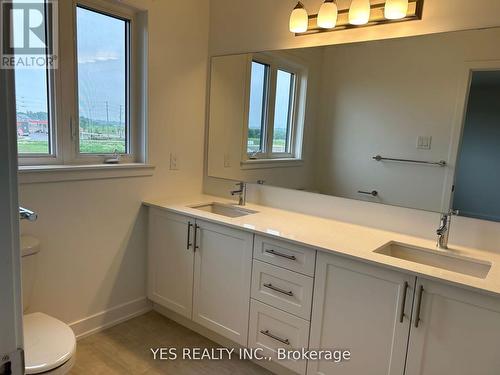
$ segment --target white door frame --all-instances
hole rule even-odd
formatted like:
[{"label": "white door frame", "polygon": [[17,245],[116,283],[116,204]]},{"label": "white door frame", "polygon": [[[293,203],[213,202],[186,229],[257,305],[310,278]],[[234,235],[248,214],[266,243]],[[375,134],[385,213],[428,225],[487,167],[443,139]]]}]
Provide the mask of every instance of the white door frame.
[{"label": "white door frame", "polygon": [[19,241],[19,218],[17,172],[18,171],[15,97],[14,70],[0,69],[0,318],[0,375],[6,373],[18,375],[24,373],[24,364],[22,318],[21,267],[21,261]]}]

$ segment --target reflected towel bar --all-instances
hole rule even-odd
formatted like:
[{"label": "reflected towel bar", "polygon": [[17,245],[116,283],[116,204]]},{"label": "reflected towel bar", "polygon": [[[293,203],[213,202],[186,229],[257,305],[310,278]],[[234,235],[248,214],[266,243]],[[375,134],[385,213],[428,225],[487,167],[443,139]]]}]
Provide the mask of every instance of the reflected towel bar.
[{"label": "reflected towel bar", "polygon": [[434,162],[417,160],[407,159],[392,158],[382,157],[381,155],[377,155],[373,157],[374,160],[379,161],[391,161],[409,163],[419,164],[434,165],[438,166],[443,167],[447,165],[446,161],[442,160],[438,162]]}]

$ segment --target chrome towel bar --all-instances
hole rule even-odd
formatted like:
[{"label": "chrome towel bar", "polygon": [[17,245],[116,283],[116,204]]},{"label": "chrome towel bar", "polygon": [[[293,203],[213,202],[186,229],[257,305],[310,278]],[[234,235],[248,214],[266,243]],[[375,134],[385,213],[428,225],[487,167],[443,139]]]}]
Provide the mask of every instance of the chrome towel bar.
[{"label": "chrome towel bar", "polygon": [[373,157],[374,160],[379,161],[391,161],[409,163],[419,164],[432,165],[443,167],[447,165],[447,162],[443,160],[437,162],[425,161],[418,160],[408,159],[393,158],[383,157],[381,155],[377,155]]}]

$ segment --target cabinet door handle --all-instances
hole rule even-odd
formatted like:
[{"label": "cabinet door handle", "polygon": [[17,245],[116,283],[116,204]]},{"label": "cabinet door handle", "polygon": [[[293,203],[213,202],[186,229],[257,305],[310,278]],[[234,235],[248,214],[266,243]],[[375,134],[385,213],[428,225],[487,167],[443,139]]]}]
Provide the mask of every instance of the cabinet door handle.
[{"label": "cabinet door handle", "polygon": [[276,256],[285,258],[291,260],[295,261],[297,259],[295,256],[286,254],[279,252],[276,251],[272,249],[266,249],[265,252]]},{"label": "cabinet door handle", "polygon": [[294,295],[292,291],[287,291],[283,289],[276,287],[269,283],[267,284],[263,284],[263,286],[267,288],[275,291],[286,295],[288,296],[292,296]]},{"label": "cabinet door handle", "polygon": [[199,228],[200,230],[200,226],[197,224],[195,224],[194,227],[194,246],[193,250],[195,253],[198,248],[199,250],[198,239],[198,235],[197,237],[198,231]]},{"label": "cabinet door handle", "polygon": [[290,341],[288,339],[284,339],[277,336],[269,332],[269,330],[262,330],[259,332],[273,339],[286,345],[290,345]]},{"label": "cabinet door handle", "polygon": [[420,318],[421,306],[424,290],[424,289],[423,285],[420,285],[418,293],[416,306],[415,313],[415,319],[414,324],[415,328],[418,328],[420,322]]},{"label": "cabinet door handle", "polygon": [[188,251],[193,244],[190,242],[191,234],[191,229],[193,225],[191,222],[188,222],[187,240],[187,249]]},{"label": "cabinet door handle", "polygon": [[403,287],[403,293],[401,307],[399,321],[401,323],[403,323],[405,314],[405,309],[407,293],[409,286],[408,282],[405,281]]}]

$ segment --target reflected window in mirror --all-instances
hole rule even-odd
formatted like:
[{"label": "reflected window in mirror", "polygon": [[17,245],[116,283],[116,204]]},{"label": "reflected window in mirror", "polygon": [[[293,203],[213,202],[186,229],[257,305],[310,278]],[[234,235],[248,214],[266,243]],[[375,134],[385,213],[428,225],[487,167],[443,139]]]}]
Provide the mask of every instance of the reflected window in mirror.
[{"label": "reflected window in mirror", "polygon": [[292,123],[292,114],[294,101],[295,81],[295,74],[293,73],[278,69],[277,74],[276,93],[274,115],[273,133],[272,152],[275,153],[290,153],[290,139]]},{"label": "reflected window in mirror", "polygon": [[295,145],[299,136],[298,111],[297,107],[304,103],[299,103],[299,87],[301,78],[305,79],[305,73],[295,62],[260,54],[252,57],[249,81],[248,112],[247,119],[248,123],[244,141],[246,148],[245,160],[269,160],[298,158],[300,153]]},{"label": "reflected window in mirror", "polygon": [[495,71],[474,71],[472,75],[466,112],[461,145],[457,162],[457,169],[455,180],[453,203],[453,208],[459,211],[459,215],[487,220],[500,221],[500,201],[498,197],[500,190],[500,70]]},{"label": "reflected window in mirror", "polygon": [[269,65],[260,63],[256,61],[252,61],[250,91],[247,147],[247,154],[255,154],[263,151],[264,141],[264,135],[266,132],[266,127],[267,99],[269,82]]}]

